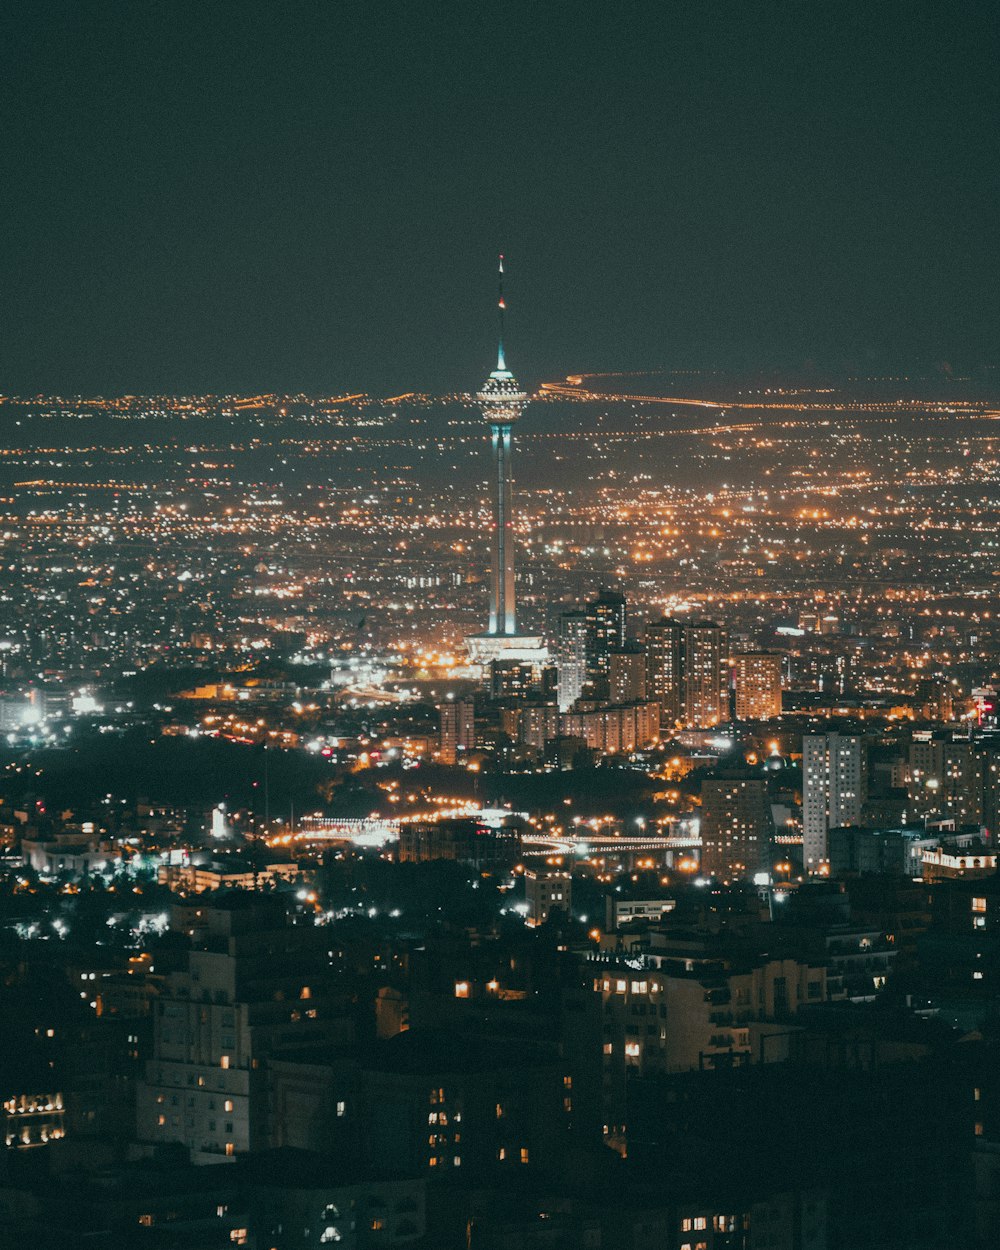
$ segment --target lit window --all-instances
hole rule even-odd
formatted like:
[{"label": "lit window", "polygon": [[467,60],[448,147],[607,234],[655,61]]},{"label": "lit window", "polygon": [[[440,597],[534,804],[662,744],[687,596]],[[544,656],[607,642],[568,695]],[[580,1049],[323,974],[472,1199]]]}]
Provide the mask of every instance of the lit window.
[{"label": "lit window", "polygon": [[975,913],[985,913],[987,909],[987,901],[985,897],[973,897],[971,901],[971,910]]},{"label": "lit window", "polygon": [[224,1110],[227,1112],[232,1112],[234,1109],[234,1104],[232,1100],[227,1099],[224,1103]]},{"label": "lit window", "polygon": [[693,1220],[689,1217],[688,1217],[681,1220],[681,1232],[688,1232],[692,1231],[693,1225]]},{"label": "lit window", "polygon": [[974,1130],[975,1136],[979,1137],[984,1136],[985,1132],[984,1122],[978,1121],[975,1123]]},{"label": "lit window", "polygon": [[703,1216],[701,1217],[695,1217],[693,1221],[693,1226],[695,1231],[701,1231],[707,1228],[707,1218]]},{"label": "lit window", "polygon": [[235,1153],[235,1147],[234,1143],[230,1141],[225,1143],[225,1152],[226,1156],[233,1156]]},{"label": "lit window", "polygon": [[337,1117],[343,1117],[346,1113],[346,1102],[342,1100],[336,1103],[336,1113]]},{"label": "lit window", "polygon": [[496,1114],[496,1118],[502,1118],[504,1113],[502,1103],[497,1103],[495,1108]]},{"label": "lit window", "polygon": [[465,999],[469,998],[470,990],[469,982],[461,981],[455,983],[455,997],[458,999]]},{"label": "lit window", "polygon": [[226,1055],[221,1056],[220,1065],[223,1070],[228,1070],[230,1066],[230,1056]]},{"label": "lit window", "polygon": [[520,1152],[520,1162],[525,1165],[529,1163],[529,1149],[526,1147],[521,1147]]},{"label": "lit window", "polygon": [[230,1241],[238,1245],[245,1245],[248,1239],[248,1230],[245,1228],[235,1228],[230,1231]]}]

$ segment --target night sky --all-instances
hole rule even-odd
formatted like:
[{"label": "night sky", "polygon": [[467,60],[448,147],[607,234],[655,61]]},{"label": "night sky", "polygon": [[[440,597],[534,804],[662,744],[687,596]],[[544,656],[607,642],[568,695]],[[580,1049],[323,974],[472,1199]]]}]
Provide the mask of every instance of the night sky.
[{"label": "night sky", "polygon": [[3,160],[0,298],[0,392],[295,391],[438,389],[475,385],[490,361],[495,252],[509,255],[510,363],[528,382],[579,370],[822,362],[996,361],[1000,342],[1000,85],[997,5],[990,3],[669,3],[345,2],[30,1],[3,6],[0,99]]}]

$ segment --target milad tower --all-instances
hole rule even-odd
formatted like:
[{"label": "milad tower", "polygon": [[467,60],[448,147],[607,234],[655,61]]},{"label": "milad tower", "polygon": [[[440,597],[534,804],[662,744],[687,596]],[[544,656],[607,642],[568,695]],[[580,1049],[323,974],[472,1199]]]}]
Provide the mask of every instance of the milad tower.
[{"label": "milad tower", "polygon": [[466,639],[471,659],[476,663],[485,665],[494,660],[510,660],[540,664],[548,657],[541,636],[520,634],[517,629],[512,458],[512,430],[529,400],[506,365],[504,343],[504,316],[506,307],[503,292],[504,256],[499,256],[499,328],[497,366],[489,375],[476,397],[490,427],[492,448],[491,473],[493,501],[492,553],[488,632]]}]

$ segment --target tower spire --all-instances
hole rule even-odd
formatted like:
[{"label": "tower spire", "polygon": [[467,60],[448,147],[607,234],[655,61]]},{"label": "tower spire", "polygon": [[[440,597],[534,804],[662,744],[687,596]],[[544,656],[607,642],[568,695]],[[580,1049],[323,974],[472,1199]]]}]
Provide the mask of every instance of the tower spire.
[{"label": "tower spire", "polygon": [[504,256],[501,252],[499,256],[498,277],[498,309],[499,321],[497,371],[506,371],[504,347],[504,321],[505,303],[503,291],[504,261]]}]

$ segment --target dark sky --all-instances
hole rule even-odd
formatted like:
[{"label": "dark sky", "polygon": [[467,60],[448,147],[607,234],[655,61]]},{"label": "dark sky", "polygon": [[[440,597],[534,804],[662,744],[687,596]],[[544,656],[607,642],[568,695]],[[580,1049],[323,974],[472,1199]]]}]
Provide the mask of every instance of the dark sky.
[{"label": "dark sky", "polygon": [[223,0],[32,0],[3,6],[0,85],[2,268],[0,275],[0,391],[372,390],[464,386],[477,382],[491,352],[494,253],[510,256],[510,363],[530,381],[571,371],[806,359],[995,361],[1000,338],[998,6],[986,0],[749,2],[546,3]]}]

